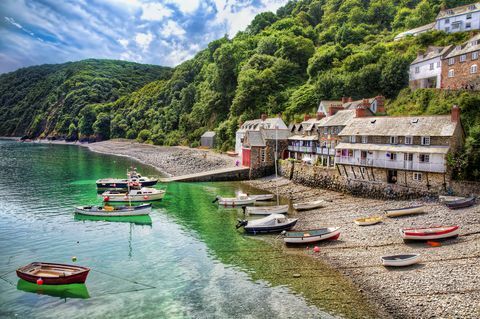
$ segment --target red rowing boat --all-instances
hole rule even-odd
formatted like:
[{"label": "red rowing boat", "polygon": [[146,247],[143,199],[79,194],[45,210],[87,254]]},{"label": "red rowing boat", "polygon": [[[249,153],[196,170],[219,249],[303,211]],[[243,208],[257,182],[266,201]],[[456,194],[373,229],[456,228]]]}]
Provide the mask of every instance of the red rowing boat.
[{"label": "red rowing boat", "polygon": [[16,270],[17,276],[22,279],[29,282],[36,283],[40,279],[47,285],[60,285],[78,283],[83,283],[86,281],[90,268],[73,265],[51,263],[37,262],[33,262]]},{"label": "red rowing boat", "polygon": [[424,228],[411,228],[401,229],[400,232],[403,239],[414,240],[427,240],[447,238],[457,236],[459,235],[459,226],[455,225],[456,226],[440,226]]}]

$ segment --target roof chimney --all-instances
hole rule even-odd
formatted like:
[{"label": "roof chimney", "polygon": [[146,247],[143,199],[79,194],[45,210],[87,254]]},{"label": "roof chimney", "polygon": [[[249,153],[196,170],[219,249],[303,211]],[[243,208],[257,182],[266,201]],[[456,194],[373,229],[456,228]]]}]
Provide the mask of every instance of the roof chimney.
[{"label": "roof chimney", "polygon": [[376,113],[384,114],[385,112],[385,97],[381,95],[380,95],[375,98],[377,103]]},{"label": "roof chimney", "polygon": [[455,104],[452,108],[451,115],[451,121],[455,123],[459,123],[460,121],[460,108],[456,105]]},{"label": "roof chimney", "polygon": [[332,116],[338,112],[339,110],[343,110],[345,108],[341,105],[331,105],[329,108],[328,112],[328,116]]},{"label": "roof chimney", "polygon": [[342,104],[346,103],[348,100],[348,98],[346,97],[342,97]]},{"label": "roof chimney", "polygon": [[355,117],[357,118],[366,117],[366,109],[363,105],[359,105],[355,110],[356,112]]},{"label": "roof chimney", "polygon": [[261,115],[261,120],[264,121],[267,119],[267,114],[263,113]]},{"label": "roof chimney", "polygon": [[305,114],[304,117],[304,121],[308,121],[310,119],[310,115],[309,114]]},{"label": "roof chimney", "polygon": [[317,112],[316,116],[316,120],[318,120],[318,121],[327,116],[322,112]]}]

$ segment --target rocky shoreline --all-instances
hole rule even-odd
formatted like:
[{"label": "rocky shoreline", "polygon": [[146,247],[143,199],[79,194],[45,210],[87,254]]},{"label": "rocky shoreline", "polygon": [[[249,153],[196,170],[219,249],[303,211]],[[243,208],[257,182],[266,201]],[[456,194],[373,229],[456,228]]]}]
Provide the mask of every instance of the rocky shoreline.
[{"label": "rocky shoreline", "polygon": [[[308,229],[329,226],[340,226],[342,230],[340,240],[320,243],[320,253],[313,254],[304,247],[285,247],[286,250],[304,250],[306,254],[311,255],[322,260],[349,277],[370,300],[394,318],[480,318],[480,244],[480,205],[453,211],[436,201],[426,199],[397,201],[361,198],[354,197],[336,192],[303,186],[284,178],[265,178],[260,180],[244,181],[250,186],[275,193],[278,189],[279,194],[296,202],[322,198],[330,201],[325,208],[298,213],[296,217],[300,218],[295,229]],[[461,225],[461,232],[458,238],[440,241],[442,247],[432,247],[424,242],[404,243],[399,233],[399,228],[436,226],[434,225]],[[421,203],[426,206],[426,214],[384,219],[382,223],[373,226],[359,227],[352,222],[355,218],[379,215],[386,209],[410,206]],[[414,266],[400,269],[387,269],[380,265],[380,255],[414,252],[422,254],[422,262]]]}]

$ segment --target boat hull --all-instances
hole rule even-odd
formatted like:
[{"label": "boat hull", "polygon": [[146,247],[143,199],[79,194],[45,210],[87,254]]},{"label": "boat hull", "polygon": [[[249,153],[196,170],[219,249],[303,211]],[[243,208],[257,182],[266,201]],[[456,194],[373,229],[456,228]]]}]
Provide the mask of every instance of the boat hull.
[{"label": "boat hull", "polygon": [[272,194],[265,194],[263,195],[250,195],[250,198],[254,199],[256,201],[269,201],[273,199],[274,195]]},{"label": "boat hull", "polygon": [[443,239],[448,238],[455,237],[459,235],[460,230],[459,226],[452,226],[450,227],[440,227],[428,228],[406,229],[401,229],[400,231],[401,235],[404,240],[426,240]]},{"label": "boat hull", "polygon": [[360,226],[365,226],[374,225],[378,223],[382,222],[383,219],[380,217],[374,218],[376,217],[372,217],[370,218],[362,218],[354,220],[354,223]]},{"label": "boat hull", "polygon": [[124,194],[111,194],[103,195],[104,199],[104,202],[142,202],[159,201],[163,199],[164,195],[164,193],[156,193],[158,194],[138,195],[130,195],[128,196]]},{"label": "boat hull", "polygon": [[[26,281],[33,283],[37,283],[37,280],[41,278],[43,280],[43,284],[48,285],[61,285],[79,283],[85,283],[86,280],[89,273],[90,269],[86,267],[76,266],[64,264],[41,263],[33,263],[18,269],[16,271],[18,277]],[[54,267],[58,267],[58,269],[77,269],[80,271],[69,276],[50,277],[42,275],[30,274],[25,271],[34,265],[44,265]]]},{"label": "boat hull", "polygon": [[297,219],[296,219],[292,221],[284,224],[272,226],[248,226],[248,223],[244,228],[247,233],[272,233],[279,232],[293,228],[297,222]]},{"label": "boat hull", "polygon": [[475,198],[466,198],[468,199],[463,199],[451,201],[446,201],[445,203],[448,208],[453,209],[458,209],[470,207],[474,205],[475,203]]},{"label": "boat hull", "polygon": [[244,199],[246,200],[238,199],[234,200],[228,199],[220,199],[219,198],[218,203],[220,206],[231,207],[235,207],[247,205],[253,205],[255,202],[255,200],[251,199]]},{"label": "boat hull", "polygon": [[[330,232],[323,234],[309,236],[293,237],[289,237],[285,236],[283,239],[285,243],[290,244],[304,244],[322,241],[325,240],[329,240],[338,239],[340,235],[340,229],[338,228]],[[309,231],[304,231],[307,232]]]},{"label": "boat hull", "polygon": [[387,267],[403,267],[412,265],[417,263],[420,262],[420,255],[416,254],[413,254],[409,255],[401,255],[385,256],[381,258],[382,264]]},{"label": "boat hull", "polygon": [[325,201],[317,201],[319,202],[303,203],[293,204],[293,208],[298,211],[302,211],[311,210],[318,208],[322,208],[325,207],[324,202]]},{"label": "boat hull", "polygon": [[[128,182],[126,181],[120,181],[116,182],[108,182],[104,183],[100,182],[96,182],[97,189],[104,190],[118,190],[127,189],[128,187]],[[157,184],[158,180],[152,180],[148,181],[138,182],[141,188],[142,187],[149,187],[153,186]]]},{"label": "boat hull", "polygon": [[424,213],[424,207],[423,205],[421,206],[416,206],[398,209],[385,210],[385,216],[390,217],[397,217],[407,215]]},{"label": "boat hull", "polygon": [[82,215],[88,216],[111,217],[118,217],[135,216],[139,216],[148,215],[151,211],[151,205],[146,205],[143,207],[137,207],[133,208],[123,211],[93,211],[85,210],[84,208],[78,207],[76,209],[76,213]]},{"label": "boat hull", "polygon": [[270,207],[247,207],[246,212],[251,215],[261,215],[280,214],[284,214],[288,213],[288,205],[280,205],[282,206]]}]

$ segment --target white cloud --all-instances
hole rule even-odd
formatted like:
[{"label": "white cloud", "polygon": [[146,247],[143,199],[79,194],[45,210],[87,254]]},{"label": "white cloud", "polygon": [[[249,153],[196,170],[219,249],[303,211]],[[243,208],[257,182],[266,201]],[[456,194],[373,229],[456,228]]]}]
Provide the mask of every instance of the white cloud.
[{"label": "white cloud", "polygon": [[142,20],[153,21],[160,21],[164,19],[165,17],[169,17],[173,14],[172,10],[159,3],[145,3],[147,4],[142,4],[142,14],[141,18]]},{"label": "white cloud", "polygon": [[24,29],[23,28],[19,23],[16,23],[14,19],[10,17],[5,17],[5,19],[6,21],[20,29]]},{"label": "white cloud", "polygon": [[194,12],[198,9],[200,4],[200,0],[168,0],[168,2],[173,4],[177,6],[180,11],[185,14],[190,14]]},{"label": "white cloud", "polygon": [[150,44],[153,40],[153,35],[149,32],[147,33],[137,33],[135,36],[135,41],[138,47],[140,47],[144,52],[147,51],[150,45]]},{"label": "white cloud", "polygon": [[116,40],[125,48],[128,46],[129,42],[127,39],[121,39],[123,38]]},{"label": "white cloud", "polygon": [[161,35],[168,38],[169,37],[174,36],[181,37],[186,34],[186,31],[177,23],[171,20],[169,20],[164,26],[161,31]]}]

